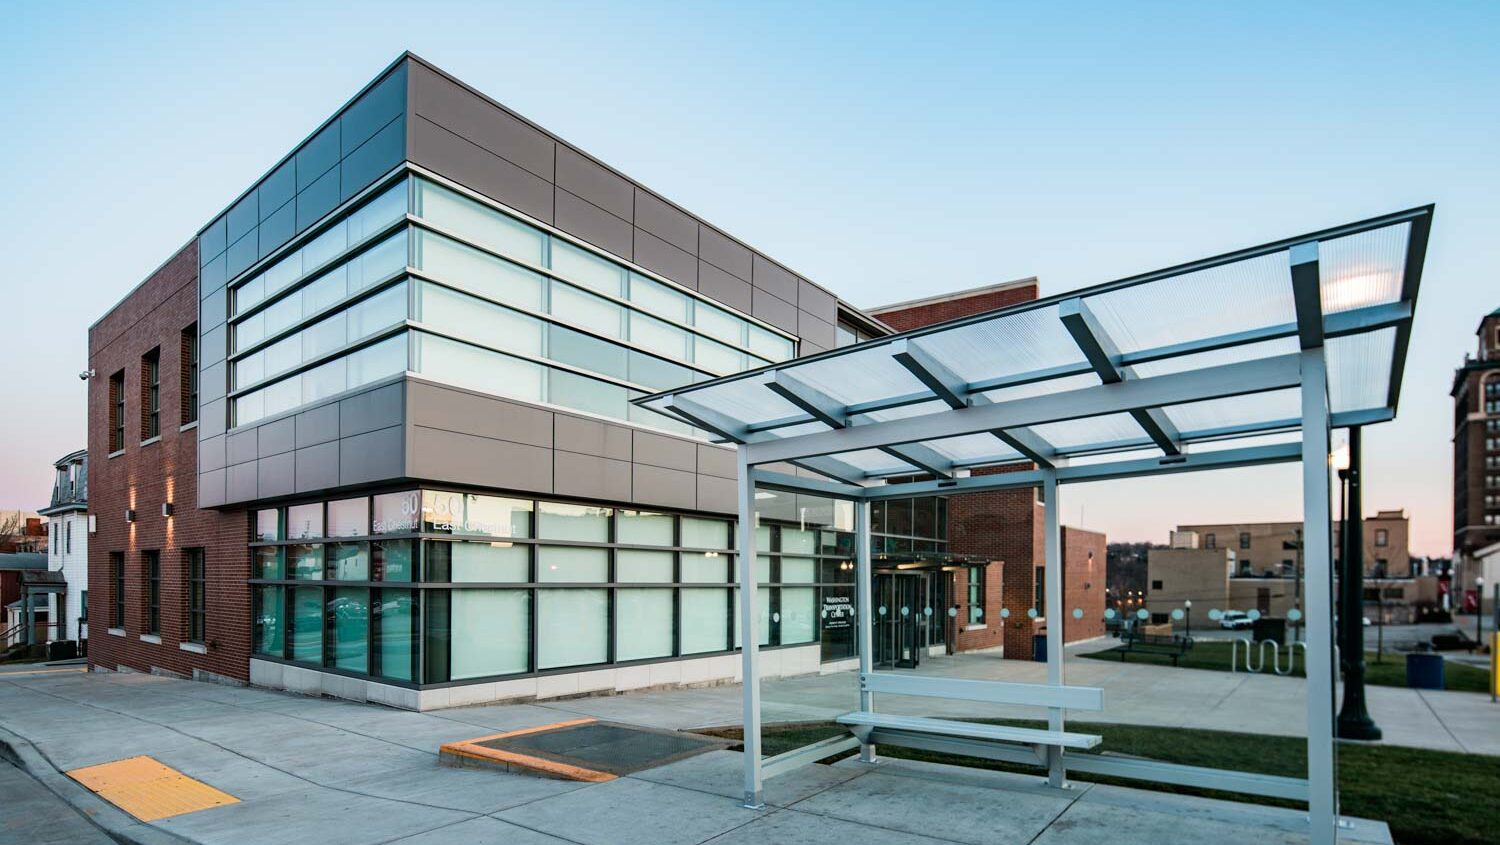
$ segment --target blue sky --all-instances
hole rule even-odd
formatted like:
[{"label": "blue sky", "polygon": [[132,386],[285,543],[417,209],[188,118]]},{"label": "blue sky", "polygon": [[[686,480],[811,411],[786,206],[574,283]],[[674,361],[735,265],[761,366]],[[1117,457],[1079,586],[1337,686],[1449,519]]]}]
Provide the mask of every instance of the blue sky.
[{"label": "blue sky", "polygon": [[[402,50],[409,48],[858,305],[873,305],[1037,274],[1044,295],[1429,201],[1438,207],[1399,420],[1366,431],[1367,505],[1411,511],[1416,553],[1446,553],[1451,537],[1451,371],[1473,345],[1478,316],[1500,305],[1500,158],[1500,7],[1492,4],[1165,4],[625,3],[87,4],[10,5],[0,40],[8,65],[0,149],[9,165],[0,224],[12,274],[3,284],[13,315],[0,341],[11,383],[0,427],[0,508],[42,506],[50,490],[49,460],[83,445],[86,327]],[[1295,465],[1078,488],[1064,499],[1065,518],[1123,539],[1162,539],[1176,522],[1297,517],[1300,497]]]}]

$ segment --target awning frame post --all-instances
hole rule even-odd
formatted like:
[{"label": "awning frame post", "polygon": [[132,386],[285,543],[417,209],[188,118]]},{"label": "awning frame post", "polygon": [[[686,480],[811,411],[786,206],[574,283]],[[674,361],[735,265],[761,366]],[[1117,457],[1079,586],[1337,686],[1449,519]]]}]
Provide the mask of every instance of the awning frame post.
[{"label": "awning frame post", "polygon": [[755,484],[745,447],[737,447],[738,538],[736,550],[739,569],[743,710],[744,806],[750,809],[764,808],[762,797],[763,777],[761,753],[761,696],[760,685],[756,565]]},{"label": "awning frame post", "polygon": [[[1044,518],[1044,579],[1045,583],[1046,657],[1048,685],[1060,688],[1064,683],[1064,580],[1060,530],[1059,489],[1056,469],[1045,469],[1041,472]],[[1061,746],[1047,746],[1048,785],[1056,788],[1066,788],[1066,765]],[[1065,712],[1062,708],[1048,708],[1048,726],[1051,731],[1060,732],[1064,730]]]},{"label": "awning frame post", "polygon": [[1329,405],[1324,347],[1318,346],[1301,351],[1302,452],[1303,494],[1303,557],[1305,569],[1307,770],[1309,801],[1309,845],[1333,845],[1337,842],[1338,808],[1334,735],[1335,715],[1335,685],[1332,631],[1331,512],[1330,496]]},{"label": "awning frame post", "polygon": [[[874,694],[865,685],[864,680],[873,670],[873,577],[871,559],[871,509],[868,501],[860,499],[854,502],[856,568],[856,612],[858,667],[860,682],[859,704],[861,712],[874,712]],[[876,763],[877,749],[875,743],[860,743],[860,760],[865,763]]]}]

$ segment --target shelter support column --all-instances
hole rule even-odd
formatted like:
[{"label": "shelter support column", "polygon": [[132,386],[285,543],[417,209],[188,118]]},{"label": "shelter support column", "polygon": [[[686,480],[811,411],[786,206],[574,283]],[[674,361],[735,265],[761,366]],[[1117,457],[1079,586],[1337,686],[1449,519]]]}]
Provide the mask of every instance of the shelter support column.
[{"label": "shelter support column", "polygon": [[1330,499],[1329,410],[1324,350],[1321,346],[1303,350],[1300,354],[1302,421],[1302,452],[1304,525],[1303,550],[1306,586],[1306,702],[1310,845],[1333,845],[1337,840],[1337,792],[1334,736],[1335,702],[1335,665],[1332,632],[1331,513]]},{"label": "shelter support column", "polygon": [[745,447],[737,448],[738,536],[736,546],[740,593],[740,622],[742,653],[744,778],[744,806],[755,810],[763,807],[762,786],[760,680],[758,644],[758,620],[756,570],[755,484],[747,458]]},{"label": "shelter support column", "polygon": [[[870,506],[868,501],[860,500],[855,502],[856,610],[858,669],[861,681],[860,692],[860,710],[864,712],[874,712],[874,693],[868,690],[863,680],[872,670],[873,648],[873,575],[871,567],[871,529]],[[876,761],[877,749],[873,743],[861,744],[860,760],[870,764]]]},{"label": "shelter support column", "polygon": [[[1061,545],[1059,498],[1056,469],[1042,470],[1044,509],[1044,557],[1046,640],[1046,656],[1048,684],[1053,687],[1064,685],[1064,627],[1065,623],[1063,557]],[[1049,745],[1047,752],[1048,785],[1059,788],[1066,786],[1066,772],[1062,747]],[[1064,727],[1064,709],[1054,707],[1048,709],[1048,726],[1050,731],[1062,731]]]}]

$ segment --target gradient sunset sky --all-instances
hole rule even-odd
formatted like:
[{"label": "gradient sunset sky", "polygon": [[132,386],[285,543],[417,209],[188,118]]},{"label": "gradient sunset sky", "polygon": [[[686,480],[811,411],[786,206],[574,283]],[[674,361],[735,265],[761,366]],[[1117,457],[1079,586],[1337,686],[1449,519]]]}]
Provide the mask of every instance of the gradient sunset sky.
[{"label": "gradient sunset sky", "polygon": [[[477,3],[58,3],[10,4],[0,41],[8,61],[0,150],[8,164],[0,224],[9,265],[0,353],[9,377],[0,419],[0,509],[45,506],[53,459],[83,446],[87,327],[402,50],[411,50],[855,303],[870,306],[1035,275],[1046,295],[1431,201],[1438,204],[1398,420],[1366,430],[1367,506],[1410,511],[1415,554],[1447,554],[1451,541],[1451,373],[1474,344],[1477,321],[1500,302],[1500,4],[1351,4]],[[1299,468],[1287,466],[1101,484],[1065,492],[1064,521],[1105,531],[1112,540],[1163,540],[1175,523],[1300,518]]]}]

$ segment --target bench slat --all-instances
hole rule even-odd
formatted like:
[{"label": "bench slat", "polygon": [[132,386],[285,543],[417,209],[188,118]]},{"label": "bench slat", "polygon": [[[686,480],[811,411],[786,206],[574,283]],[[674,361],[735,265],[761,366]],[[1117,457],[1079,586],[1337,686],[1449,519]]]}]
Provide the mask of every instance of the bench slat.
[{"label": "bench slat", "polygon": [[862,687],[869,692],[966,700],[1006,704],[1093,711],[1103,711],[1103,689],[1096,688],[964,679],[884,672],[872,672],[861,676]]},{"label": "bench slat", "polygon": [[1096,747],[1102,739],[1096,735],[926,718],[880,714],[858,711],[839,716],[835,721],[844,725],[946,736],[954,736],[985,740],[1086,749]]}]

